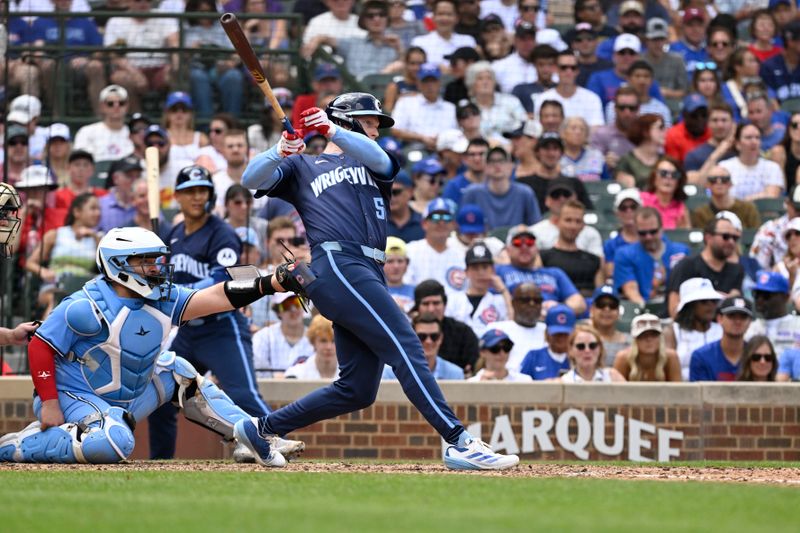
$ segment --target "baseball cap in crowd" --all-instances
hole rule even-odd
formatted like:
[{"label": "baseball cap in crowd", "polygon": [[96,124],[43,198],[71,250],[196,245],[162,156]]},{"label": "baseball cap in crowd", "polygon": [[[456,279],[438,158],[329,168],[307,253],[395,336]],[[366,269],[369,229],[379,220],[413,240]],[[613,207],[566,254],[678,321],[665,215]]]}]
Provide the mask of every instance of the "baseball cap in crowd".
[{"label": "baseball cap in crowd", "polygon": [[320,81],[324,79],[340,79],[341,75],[339,69],[335,65],[327,63],[321,63],[314,69],[314,81]]},{"label": "baseball cap in crowd", "polygon": [[571,308],[563,304],[559,304],[550,308],[547,313],[545,321],[546,327],[547,334],[569,334],[573,332],[577,318]]},{"label": "baseball cap in crowd", "polygon": [[701,9],[694,7],[690,7],[685,10],[682,19],[683,23],[687,23],[691,21],[696,20],[705,21],[706,17],[705,11]]},{"label": "baseball cap in crowd", "polygon": [[593,305],[601,298],[612,298],[618,303],[622,300],[612,285],[604,285],[597,288],[594,292],[592,298]]},{"label": "baseball cap in crowd", "polygon": [[503,30],[504,26],[502,19],[496,14],[492,13],[481,19],[480,24],[480,31],[483,32],[487,31],[492,28],[499,27]]},{"label": "baseball cap in crowd", "polygon": [[431,78],[438,80],[441,78],[441,71],[437,64],[429,62],[421,65],[417,74],[417,79],[421,81]]},{"label": "baseball cap in crowd", "polygon": [[730,211],[724,210],[719,212],[715,215],[715,219],[722,219],[726,220],[738,231],[743,231],[743,227],[741,219],[734,213]]},{"label": "baseball cap in crowd", "polygon": [[741,296],[727,297],[721,302],[718,309],[718,313],[724,315],[734,314],[738,313],[745,314],[752,318],[753,314],[752,304],[748,300]]},{"label": "baseball cap in crowd", "polygon": [[523,20],[517,22],[515,29],[515,36],[517,37],[532,36],[537,37],[537,30],[534,24]]},{"label": "baseball cap in crowd", "polygon": [[457,103],[456,108],[456,116],[457,120],[461,120],[473,116],[479,116],[481,113],[479,108],[474,103],[467,99],[462,99]]},{"label": "baseball cap in crowd", "polygon": [[491,159],[493,154],[501,154],[505,161],[509,161],[511,155],[503,147],[499,146],[495,146],[490,148],[487,154],[487,161]]},{"label": "baseball cap in crowd", "polygon": [[564,191],[570,193],[573,197],[576,193],[574,185],[574,178],[570,178],[562,176],[549,180],[546,190],[547,197],[556,191]]},{"label": "baseball cap in crowd", "polygon": [[706,98],[702,95],[698,93],[691,93],[684,97],[683,102],[683,112],[688,113],[692,113],[698,109],[703,108],[708,108],[708,103]]},{"label": "baseball cap in crowd", "polygon": [[45,187],[51,190],[57,189],[58,185],[54,175],[46,166],[37,164],[26,167],[21,173],[19,181],[13,185],[18,190],[23,189]]},{"label": "baseball cap in crowd", "polygon": [[[616,37],[614,42],[613,49],[614,52],[619,52],[628,49],[641,54],[641,41],[636,35],[625,33]],[[638,2],[632,2],[638,4]]]},{"label": "baseball cap in crowd", "polygon": [[[287,88],[282,87],[278,87],[273,89],[273,94],[282,108],[289,108],[293,107],[293,95],[291,91]],[[271,102],[267,99],[265,99],[265,105],[271,106]]]},{"label": "baseball cap in crowd", "polygon": [[563,40],[560,33],[555,28],[542,28],[536,35],[536,43],[539,45],[549,45],[559,52],[566,50],[568,46]]},{"label": "baseball cap in crowd", "polygon": [[126,89],[122,86],[115,84],[106,86],[100,93],[99,100],[101,103],[106,101],[110,96],[116,96],[122,101],[127,101],[128,97],[128,93]]},{"label": "baseball cap in crowd", "polygon": [[483,212],[479,206],[474,204],[463,204],[459,209],[456,218],[459,233],[464,234],[483,234],[486,230]]},{"label": "baseball cap in crowd", "polygon": [[633,338],[637,338],[647,331],[654,331],[660,333],[663,331],[659,317],[653,314],[647,313],[636,316],[631,323],[631,335]]},{"label": "baseball cap in crowd", "polygon": [[459,129],[450,129],[441,132],[437,137],[436,144],[436,151],[450,150],[458,154],[463,154],[467,150],[469,143],[463,132]]},{"label": "baseball cap in crowd", "polygon": [[12,100],[9,106],[9,112],[7,117],[7,121],[22,124],[28,124],[32,119],[37,118],[41,115],[41,111],[42,105],[40,100],[36,96],[24,94],[17,97]]},{"label": "baseball cap in crowd", "polygon": [[491,328],[486,331],[480,338],[479,347],[481,349],[490,349],[504,341],[508,343],[513,347],[513,342],[505,332],[499,329]]},{"label": "baseball cap in crowd", "polygon": [[424,216],[426,219],[430,216],[436,213],[444,213],[449,214],[453,217],[455,217],[456,211],[454,202],[440,197],[429,202],[425,209]]},{"label": "baseball cap in crowd", "polygon": [[645,39],[666,39],[669,35],[667,22],[664,19],[656,17],[647,21],[645,35]]},{"label": "baseball cap in crowd", "polygon": [[642,5],[639,1],[633,0],[626,0],[620,4],[619,15],[623,15],[631,11],[634,11],[644,16],[644,9]]},{"label": "baseball cap in crowd", "polygon": [[187,93],[182,91],[176,91],[169,94],[166,99],[165,108],[169,109],[177,105],[184,105],[189,109],[193,109],[193,104],[191,96]]},{"label": "baseball cap in crowd", "polygon": [[5,137],[7,141],[20,137],[28,138],[29,136],[28,130],[26,127],[16,123],[10,123],[7,128]]},{"label": "baseball cap in crowd", "polygon": [[432,156],[421,160],[414,164],[412,168],[412,174],[427,174],[431,176],[447,172],[436,157]]},{"label": "baseball cap in crowd", "polygon": [[791,0],[770,0],[767,8],[771,10],[780,5],[785,5],[790,6],[791,4]]},{"label": "baseball cap in crowd", "polygon": [[752,290],[773,293],[789,294],[789,286],[788,279],[778,272],[763,270],[759,270],[756,275],[756,284]]},{"label": "baseball cap in crowd", "polygon": [[299,297],[295,293],[286,291],[288,292],[278,292],[274,294],[271,298],[271,307],[275,312],[279,312],[283,311],[284,303],[288,302],[294,298],[297,302],[294,302],[297,307],[301,308]]},{"label": "baseball cap in crowd", "polygon": [[480,60],[480,56],[474,48],[470,47],[459,47],[452,53],[444,56],[444,59],[449,60],[452,66],[457,60],[462,60],[476,62]]},{"label": "baseball cap in crowd", "polygon": [[574,30],[574,34],[572,40],[580,34],[587,33],[595,37],[598,35],[591,24],[587,22],[582,22],[575,25]]},{"label": "baseball cap in crowd", "polygon": [[696,277],[687,279],[680,284],[679,291],[679,302],[675,312],[680,312],[684,307],[690,303],[697,301],[709,300],[718,301],[722,299],[721,295],[715,290],[711,281],[705,278]]},{"label": "baseball cap in crowd", "polygon": [[800,231],[800,217],[796,217],[791,219],[785,228],[783,234],[785,240],[789,231]]},{"label": "baseball cap in crowd", "polygon": [[114,162],[109,169],[108,174],[110,178],[115,172],[125,172],[137,170],[141,172],[142,168],[140,160],[135,156],[131,155]]},{"label": "baseball cap in crowd", "polygon": [[89,152],[85,150],[81,149],[76,149],[69,154],[68,161],[70,164],[74,161],[82,159],[87,160],[94,165],[95,161],[93,155]]},{"label": "baseball cap in crowd", "polygon": [[397,237],[393,236],[388,236],[386,243],[385,253],[387,256],[395,256],[405,258],[407,258],[407,252],[406,243],[401,239]]},{"label": "baseball cap in crowd", "polygon": [[167,132],[162,127],[157,124],[152,124],[148,126],[144,133],[145,139],[151,135],[159,135],[162,139],[167,140],[169,137]]},{"label": "baseball cap in crowd", "polygon": [[413,183],[411,179],[406,171],[401,168],[396,175],[393,182],[409,188],[413,187]]},{"label": "baseball cap in crowd", "polygon": [[478,241],[467,250],[465,258],[465,263],[467,267],[480,264],[495,264],[491,253],[486,244],[481,241]]},{"label": "baseball cap in crowd", "polygon": [[532,119],[522,122],[514,131],[505,132],[502,134],[504,138],[511,139],[518,138],[522,136],[526,136],[532,138],[539,138],[542,134],[542,127],[540,122]]},{"label": "baseball cap in crowd", "polygon": [[563,142],[559,134],[555,132],[544,132],[538,139],[535,149],[541,148],[549,144],[558,144],[563,150]]},{"label": "baseball cap in crowd", "polygon": [[615,196],[614,205],[615,209],[619,209],[619,208],[625,200],[630,200],[636,202],[640,206],[642,206],[642,201],[640,193],[638,189],[634,188],[628,188],[622,190]]},{"label": "baseball cap in crowd", "polygon": [[534,233],[530,230],[528,226],[522,225],[518,225],[510,229],[506,237],[506,246],[512,246],[514,240],[518,237],[525,237],[532,238],[535,242],[536,238]]},{"label": "baseball cap in crowd", "polygon": [[139,122],[144,123],[145,128],[153,123],[143,114],[139,112],[136,112],[131,115],[128,120],[127,123],[129,130],[133,131],[134,125]]},{"label": "baseball cap in crowd", "polygon": [[69,128],[66,124],[62,123],[52,123],[48,128],[48,141],[54,139],[61,139],[68,142],[71,140],[71,136]]}]

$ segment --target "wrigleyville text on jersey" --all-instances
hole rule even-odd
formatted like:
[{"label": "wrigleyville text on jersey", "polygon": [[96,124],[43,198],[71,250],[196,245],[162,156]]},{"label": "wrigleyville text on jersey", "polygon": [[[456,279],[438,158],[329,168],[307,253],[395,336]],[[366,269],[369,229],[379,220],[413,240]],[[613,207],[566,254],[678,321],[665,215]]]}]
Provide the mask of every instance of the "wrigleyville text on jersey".
[{"label": "wrigleyville text on jersey", "polygon": [[365,168],[361,166],[359,167],[338,167],[328,172],[318,175],[310,184],[315,197],[317,197],[328,188],[346,181],[354,185],[367,185],[378,188],[376,184]]}]

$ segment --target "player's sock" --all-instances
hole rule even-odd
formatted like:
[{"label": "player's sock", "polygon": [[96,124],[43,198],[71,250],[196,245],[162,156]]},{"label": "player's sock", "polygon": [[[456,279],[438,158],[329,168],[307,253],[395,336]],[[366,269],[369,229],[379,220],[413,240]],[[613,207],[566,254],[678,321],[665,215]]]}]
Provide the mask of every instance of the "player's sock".
[{"label": "player's sock", "polygon": [[466,447],[467,443],[467,441],[475,438],[466,430],[464,430],[458,437],[458,441],[457,446],[462,448]]}]

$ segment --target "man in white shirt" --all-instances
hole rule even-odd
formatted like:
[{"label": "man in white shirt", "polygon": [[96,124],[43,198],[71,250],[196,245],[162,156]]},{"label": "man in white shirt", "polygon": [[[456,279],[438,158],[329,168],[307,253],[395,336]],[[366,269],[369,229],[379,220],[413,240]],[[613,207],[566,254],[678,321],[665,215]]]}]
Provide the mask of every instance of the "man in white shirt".
[{"label": "man in white shirt", "polygon": [[[505,320],[508,316],[508,306],[506,298],[510,301],[510,296],[500,277],[495,274],[493,257],[487,246],[479,240],[467,251],[465,260],[468,285],[466,291],[454,294],[448,301],[445,314],[470,326],[478,338],[495,322]],[[489,292],[492,288],[496,292]]]},{"label": "man in white shirt", "polygon": [[415,37],[411,42],[411,46],[418,46],[425,50],[427,57],[427,61],[448,69],[449,62],[444,57],[451,54],[460,47],[476,47],[476,40],[470,35],[454,33],[454,29],[457,22],[456,0],[435,0],[433,7],[433,20],[436,26],[435,30],[423,35]]},{"label": "man in white shirt", "polygon": [[444,286],[448,299],[453,294],[464,290],[465,284],[465,269],[464,254],[458,249],[448,245],[448,237],[455,227],[455,208],[452,202],[437,197],[426,208],[422,225],[425,232],[425,238],[408,243],[407,252],[409,259],[409,265],[404,278],[404,282],[415,286],[423,281],[431,279],[436,280]]},{"label": "man in white shirt", "polygon": [[[236,183],[241,184],[242,175],[247,165],[247,142],[246,133],[242,130],[230,130],[225,133],[223,141],[223,155],[227,163],[227,169],[218,171],[212,175],[216,196],[216,210],[219,215],[224,213],[225,196],[229,187]],[[258,209],[266,204],[266,197],[254,199],[253,208]]]},{"label": "man in white shirt", "polygon": [[586,120],[590,127],[598,127],[605,124],[603,116],[602,103],[599,97],[594,93],[576,84],[579,71],[579,67],[577,58],[572,51],[563,51],[558,54],[556,62],[558,73],[558,84],[553,88],[534,96],[534,115],[539,121],[539,111],[544,101],[553,100],[561,102],[565,117],[581,117]]},{"label": "man in white shirt", "polygon": [[420,93],[413,95],[409,95],[399,99],[392,113],[395,123],[392,134],[402,141],[423,143],[428,150],[435,150],[437,138],[439,132],[452,129],[458,130],[455,107],[452,103],[444,101],[440,95],[441,89],[441,70],[436,64],[428,62],[422,65],[419,70],[418,75]]},{"label": "man in white shirt", "polygon": [[543,299],[541,291],[537,285],[531,282],[523,282],[516,286],[512,294],[513,319],[495,322],[492,327],[506,333],[514,344],[507,365],[510,370],[519,371],[523,360],[528,351],[539,349],[546,346],[545,335],[546,325],[538,320],[541,315]]},{"label": "man in white shirt", "polygon": [[308,44],[315,36],[326,35],[340,39],[364,37],[367,32],[358,26],[358,16],[352,12],[355,0],[322,0],[322,2],[329,11],[313,17],[309,22],[303,34],[303,45]]},{"label": "man in white shirt", "polygon": [[77,150],[84,150],[92,154],[96,162],[107,161],[115,161],[133,153],[134,148],[125,119],[128,108],[128,92],[123,86],[113,84],[106,87],[100,93],[100,106],[103,120],[84,126],[77,131],[73,148]]},{"label": "man in white shirt", "polygon": [[289,292],[275,293],[272,299],[272,307],[281,321],[260,330],[253,335],[253,359],[254,369],[259,378],[279,377],[300,358],[308,358],[313,354],[314,349],[306,336],[306,328],[303,321],[304,315],[299,298],[293,293]]},{"label": "man in white shirt", "polygon": [[514,33],[514,51],[506,57],[496,60],[492,64],[496,80],[500,86],[502,92],[510,93],[515,86],[524,83],[533,83],[537,81],[538,76],[535,68],[529,57],[537,43],[536,38],[536,29],[534,25],[528,22],[520,22],[517,26]]}]

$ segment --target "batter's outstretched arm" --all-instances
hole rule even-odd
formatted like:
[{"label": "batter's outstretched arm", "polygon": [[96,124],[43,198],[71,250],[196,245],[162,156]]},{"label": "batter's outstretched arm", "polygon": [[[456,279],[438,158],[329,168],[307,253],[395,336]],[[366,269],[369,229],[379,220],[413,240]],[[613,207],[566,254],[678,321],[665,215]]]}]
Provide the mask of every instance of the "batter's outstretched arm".
[{"label": "batter's outstretched arm", "polygon": [[278,153],[276,145],[254,157],[248,164],[242,176],[242,182],[244,186],[250,189],[264,190],[268,192],[274,188],[283,178],[283,170],[278,167],[283,160]]},{"label": "batter's outstretched arm", "polygon": [[337,127],[334,134],[330,140],[338,146],[346,153],[360,162],[375,174],[392,178],[396,172],[393,162],[386,152],[374,141],[362,134],[353,132],[345,129],[341,127]]}]

